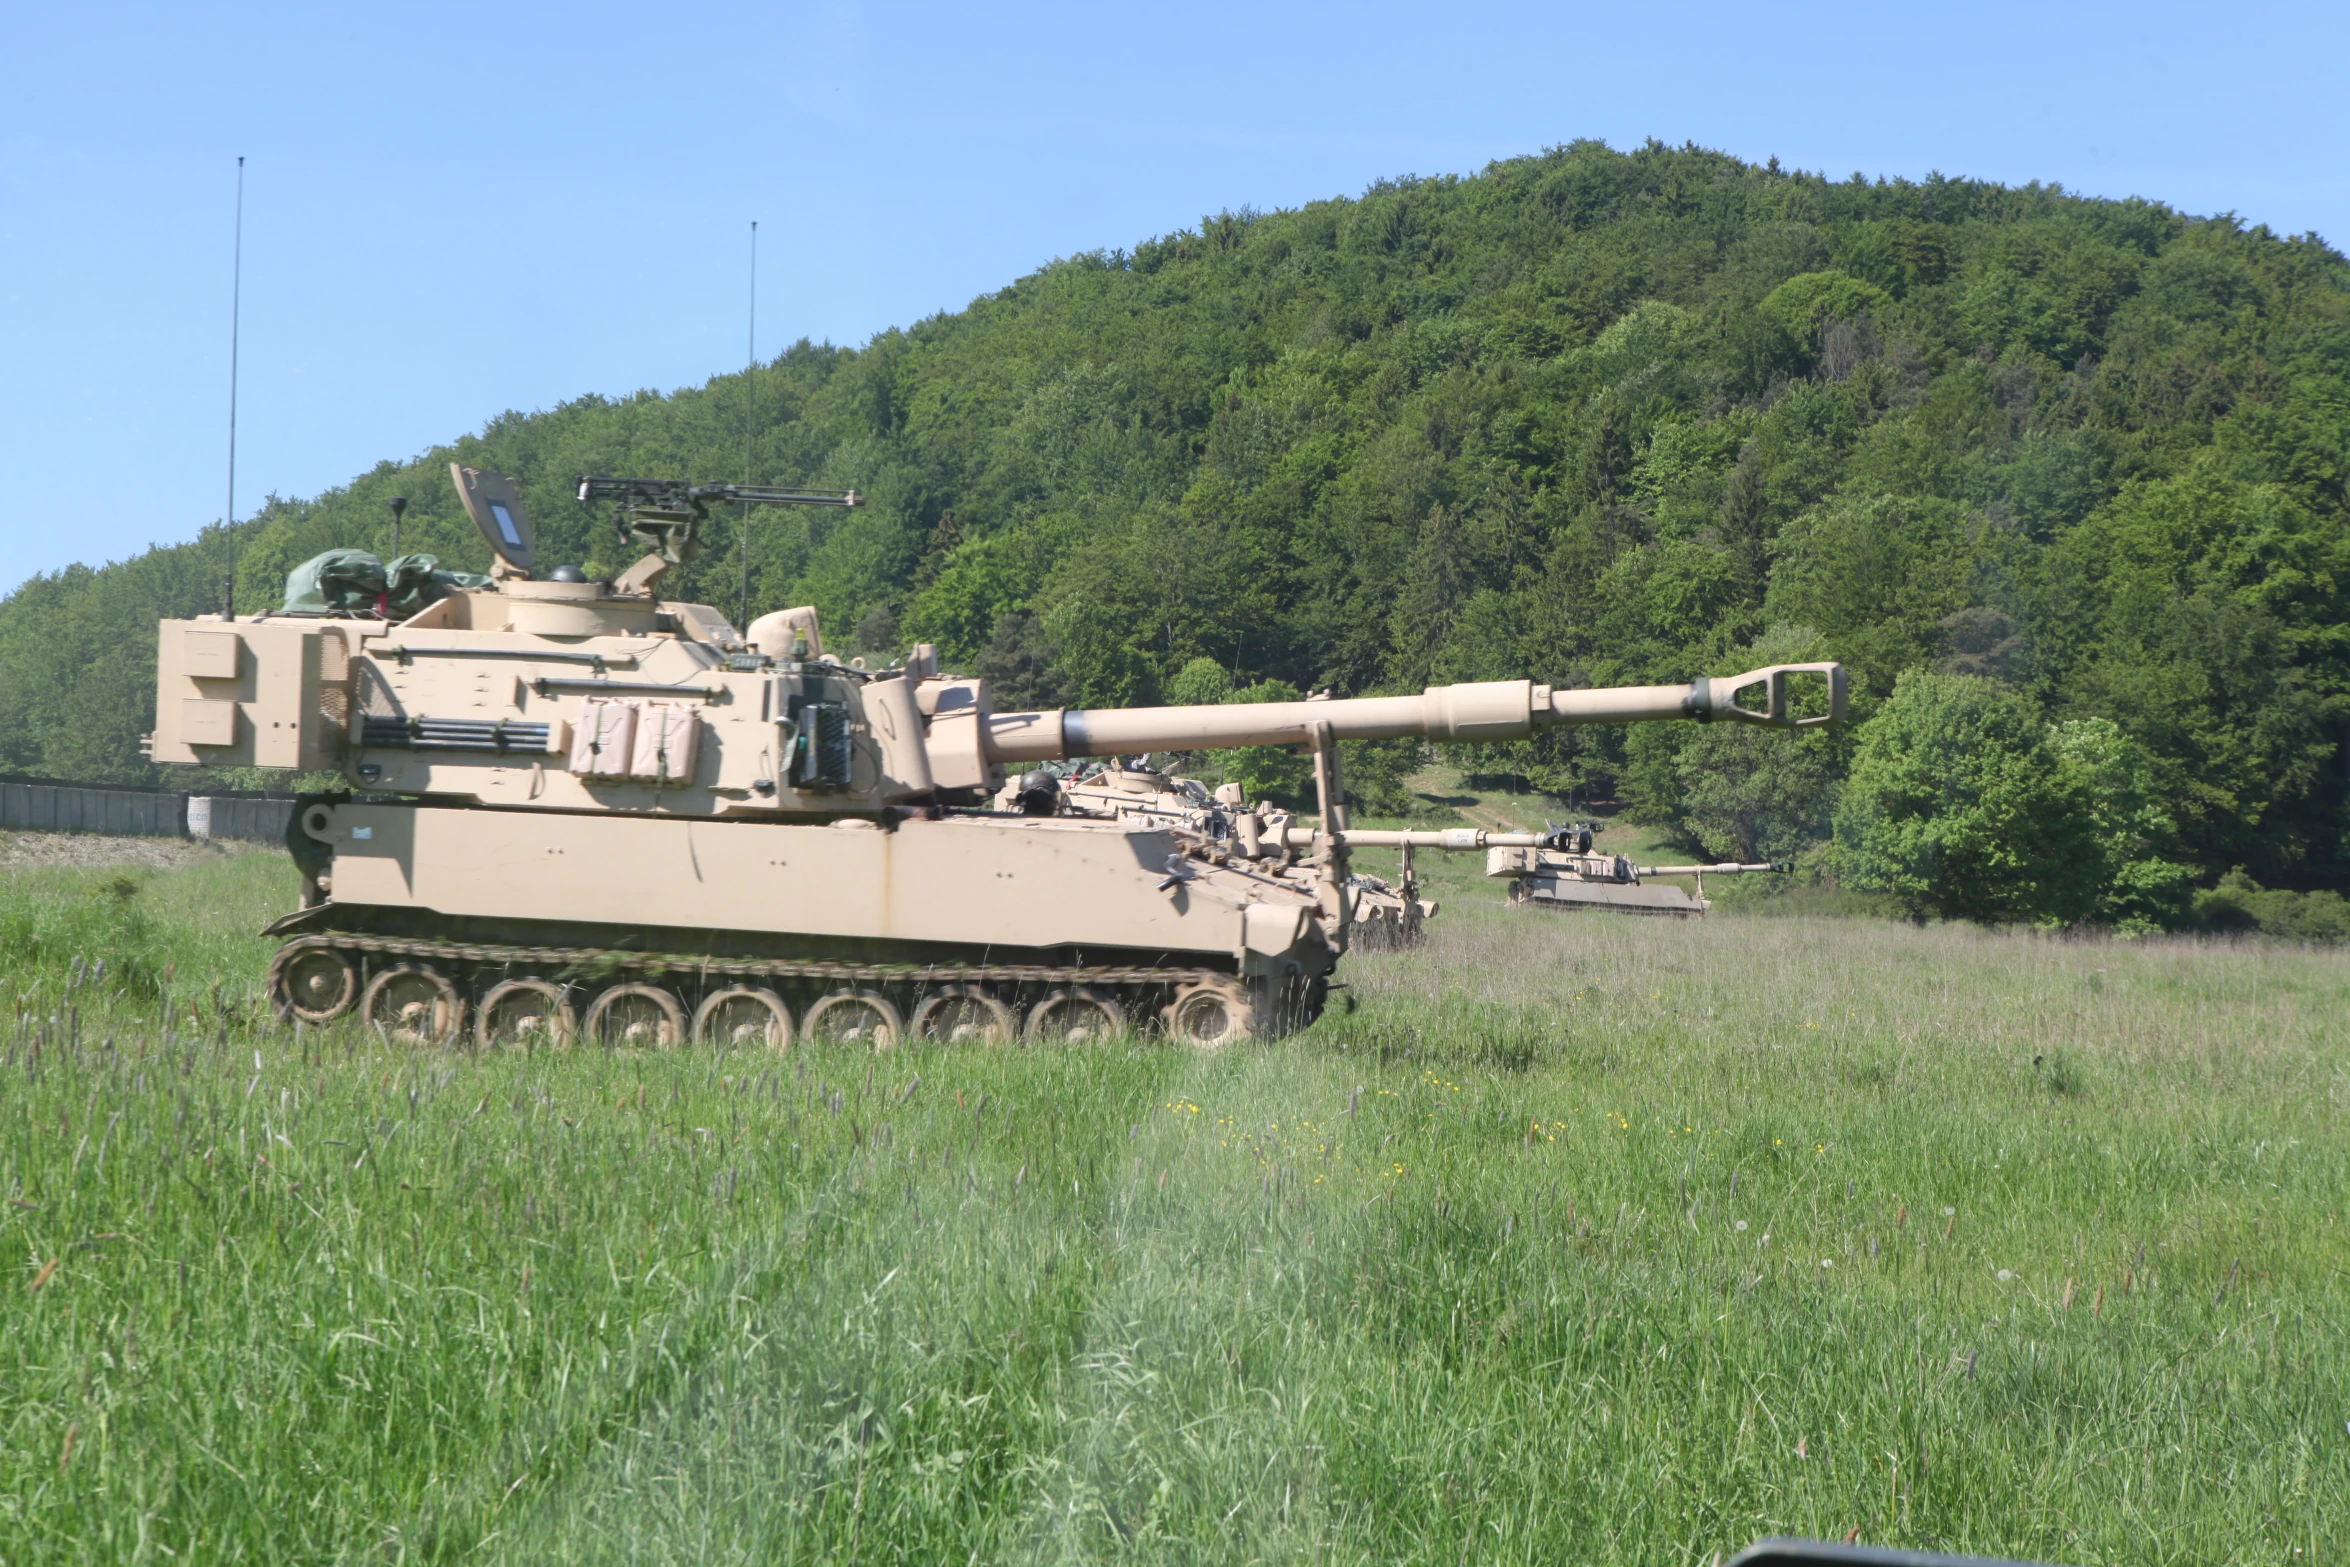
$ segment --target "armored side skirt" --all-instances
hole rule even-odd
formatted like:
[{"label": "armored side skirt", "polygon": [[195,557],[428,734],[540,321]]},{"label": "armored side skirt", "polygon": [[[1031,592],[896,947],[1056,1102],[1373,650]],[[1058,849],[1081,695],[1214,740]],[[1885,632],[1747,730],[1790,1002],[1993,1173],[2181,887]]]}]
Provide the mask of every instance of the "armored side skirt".
[{"label": "armored side skirt", "polygon": [[1583,881],[1568,877],[1547,877],[1536,875],[1519,883],[1523,891],[1512,899],[1523,906],[1559,909],[1595,909],[1620,913],[1688,918],[1702,915],[1708,906],[1681,887],[1654,883],[1619,884]]},{"label": "armored side skirt", "polygon": [[1098,823],[979,818],[903,822],[886,831],[867,824],[807,825],[626,814],[585,815],[404,804],[350,803],[310,807],[300,829],[331,850],[330,904],[296,927],[463,932],[466,939],[541,940],[546,932],[613,933],[700,932],[744,950],[905,958],[1053,952],[1086,954],[1091,961],[1183,962],[1229,969],[1273,968],[1301,956],[1314,943],[1305,896],[1269,878],[1199,867],[1171,877],[1172,836],[1158,831],[1104,832]]}]

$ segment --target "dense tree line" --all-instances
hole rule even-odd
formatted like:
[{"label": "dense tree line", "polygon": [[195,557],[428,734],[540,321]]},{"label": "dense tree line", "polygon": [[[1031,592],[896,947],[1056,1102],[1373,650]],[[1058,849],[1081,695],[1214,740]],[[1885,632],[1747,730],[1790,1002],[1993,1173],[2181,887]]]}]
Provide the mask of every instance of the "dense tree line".
[{"label": "dense tree line", "polygon": [[[755,517],[747,544],[752,608],[806,601],[874,653],[928,638],[1018,702],[1107,704],[1528,675],[1560,683],[1666,682],[1782,658],[1837,656],[1852,666],[1860,722],[1825,744],[1715,726],[1563,735],[1485,755],[1479,766],[1629,806],[1704,850],[1755,856],[1838,842],[1837,867],[1922,913],[2177,923],[2201,887],[2342,887],[2350,688],[2345,446],[2350,437],[2350,267],[2323,243],[2155,205],[1945,179],[1839,182],[1687,147],[1571,145],[1461,178],[1405,179],[1290,212],[1226,212],[1132,250],[1071,256],[970,305],[850,350],[802,343],[747,378],[505,416],[449,447],[138,560],[32,580],[0,606],[0,767],[99,778],[139,777],[154,617],[214,605],[233,544],[240,603],[271,601],[290,566],[331,545],[384,546],[393,493],[411,499],[402,541],[468,570],[486,564],[439,469],[452,456],[522,476],[549,560],[624,565],[601,519],[571,502],[578,472],[740,478],[748,423],[756,480],[855,486],[873,498],[860,512]],[[732,611],[741,561],[730,533],[685,575],[688,592]],[[1357,788],[1391,806],[1408,747],[1358,758]]]}]

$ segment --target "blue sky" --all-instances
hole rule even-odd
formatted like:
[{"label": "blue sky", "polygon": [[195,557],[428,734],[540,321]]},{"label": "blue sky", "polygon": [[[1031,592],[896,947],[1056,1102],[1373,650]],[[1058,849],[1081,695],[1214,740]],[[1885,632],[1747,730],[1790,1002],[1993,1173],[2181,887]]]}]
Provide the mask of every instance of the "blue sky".
[{"label": "blue sky", "polygon": [[237,155],[248,156],[237,512],[249,516],[265,494],[309,495],[519,408],[698,382],[743,363],[747,223],[760,220],[759,341],[766,354],[801,336],[847,343],[963,304],[1060,254],[1130,245],[1232,206],[1289,207],[1395,175],[1458,172],[1576,138],[1689,141],[1825,172],[2051,181],[2350,240],[2350,176],[2338,111],[2350,8],[2291,5],[1630,6],[488,5],[17,7],[9,16],[0,159],[0,593],[32,574],[182,540],[222,514],[225,502],[231,212]]}]

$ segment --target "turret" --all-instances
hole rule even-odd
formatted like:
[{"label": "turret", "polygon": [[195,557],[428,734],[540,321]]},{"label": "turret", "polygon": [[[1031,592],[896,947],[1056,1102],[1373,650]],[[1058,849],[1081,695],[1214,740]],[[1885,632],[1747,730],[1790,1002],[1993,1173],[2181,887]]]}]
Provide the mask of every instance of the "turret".
[{"label": "turret", "polygon": [[[364,791],[525,809],[885,822],[904,810],[979,805],[1013,772],[1068,758],[1290,744],[1315,752],[1317,795],[1339,801],[1338,741],[1415,736],[1442,743],[1506,741],[1568,724],[1717,719],[1799,729],[1836,722],[1845,712],[1845,675],[1838,664],[1787,665],[1671,686],[1569,691],[1525,680],[1443,686],[1412,696],[1185,707],[995,713],[986,681],[942,676],[927,646],[889,670],[827,656],[814,608],[771,612],[739,631],[714,607],[659,599],[654,587],[671,565],[694,557],[697,529],[712,504],[855,506],[856,493],[687,485],[639,479],[582,478],[579,499],[613,503],[615,532],[651,551],[619,576],[598,582],[567,566],[536,576],[534,539],[512,480],[454,466],[459,495],[497,558],[495,577],[443,583],[422,610],[395,617],[379,592],[304,597],[256,617],[165,622],[161,629],[155,761],[335,769]],[[1789,676],[1818,675],[1826,686],[1822,712],[1799,719],[1789,699]]]}]

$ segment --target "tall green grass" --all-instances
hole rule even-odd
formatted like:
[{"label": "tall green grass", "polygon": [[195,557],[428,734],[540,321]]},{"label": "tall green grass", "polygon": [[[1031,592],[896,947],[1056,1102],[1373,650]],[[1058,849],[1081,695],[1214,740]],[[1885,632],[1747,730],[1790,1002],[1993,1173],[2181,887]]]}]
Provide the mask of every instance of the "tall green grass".
[{"label": "tall green grass", "polygon": [[1504,912],[1463,884],[1421,953],[1352,961],[1355,1005],[1294,1040],[1207,1057],[1159,1045],[920,1052],[403,1054],[351,1029],[294,1032],[238,1020],[262,869],[205,870],[229,879],[187,901],[167,877],[143,887],[151,955],[179,954],[168,1020],[140,995],[68,990],[49,963],[0,1047],[0,1561],[1508,1561],[1702,1563],[1774,1531],[2095,1562],[2293,1561],[2350,1538],[2345,959],[2287,947],[2079,942],[1800,919],[1682,923]]},{"label": "tall green grass", "polygon": [[0,986],[20,997],[61,987],[103,964],[85,987],[108,996],[160,1000],[169,976],[185,975],[198,989],[231,988],[248,997],[261,984],[275,943],[256,934],[263,925],[298,906],[298,878],[283,853],[229,852],[180,869],[47,867],[0,870]]}]

